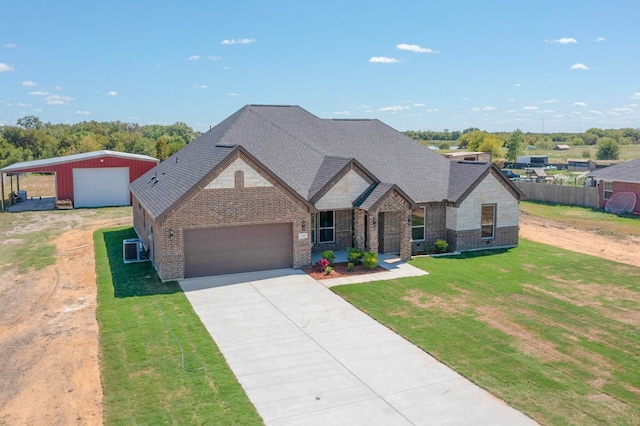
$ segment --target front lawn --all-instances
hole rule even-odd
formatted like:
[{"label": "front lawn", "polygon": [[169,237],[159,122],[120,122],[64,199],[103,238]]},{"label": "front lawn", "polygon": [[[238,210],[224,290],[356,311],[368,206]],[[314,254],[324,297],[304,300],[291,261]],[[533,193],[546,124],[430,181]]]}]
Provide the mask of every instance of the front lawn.
[{"label": "front lawn", "polygon": [[124,264],[122,258],[122,240],[135,237],[133,228],[102,229],[94,234],[98,291],[98,305],[97,314],[100,330],[101,365],[104,394],[104,416],[106,424],[223,424],[234,425],[263,424],[260,418],[233,374],[219,350],[176,282],[162,283],[149,262]]},{"label": "front lawn", "polygon": [[414,259],[411,264],[430,272],[429,276],[333,287],[336,293],[479,385],[541,423],[561,425],[611,424],[622,425],[640,424],[640,269],[528,241],[521,239],[519,248],[500,251],[469,253],[452,257]]}]

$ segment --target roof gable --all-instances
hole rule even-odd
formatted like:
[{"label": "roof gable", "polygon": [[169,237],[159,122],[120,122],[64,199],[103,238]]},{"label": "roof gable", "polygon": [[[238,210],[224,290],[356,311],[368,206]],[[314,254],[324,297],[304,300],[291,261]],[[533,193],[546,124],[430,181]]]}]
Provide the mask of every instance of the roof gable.
[{"label": "roof gable", "polygon": [[588,176],[594,177],[600,179],[619,181],[634,183],[640,183],[640,159],[637,159],[621,163],[591,172]]}]

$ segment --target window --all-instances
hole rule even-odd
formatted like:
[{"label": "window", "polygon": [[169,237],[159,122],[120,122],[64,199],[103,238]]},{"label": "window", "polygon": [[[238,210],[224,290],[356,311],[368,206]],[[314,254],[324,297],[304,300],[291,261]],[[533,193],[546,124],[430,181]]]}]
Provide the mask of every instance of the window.
[{"label": "window", "polygon": [[423,241],[425,238],[425,209],[423,208],[412,211],[412,218],[411,222],[412,228],[412,240],[417,241]]},{"label": "window", "polygon": [[481,238],[494,238],[495,226],[495,219],[496,205],[482,205],[481,220]]},{"label": "window", "polygon": [[318,229],[319,237],[319,243],[330,243],[335,241],[335,211],[324,211],[319,213],[319,225]]},{"label": "window", "polygon": [[603,198],[604,200],[608,200],[613,194],[613,182],[609,181],[603,181]]},{"label": "window", "polygon": [[314,214],[311,214],[310,224],[311,234],[311,240],[312,244],[316,244],[316,228],[317,218],[317,214],[313,213]]}]

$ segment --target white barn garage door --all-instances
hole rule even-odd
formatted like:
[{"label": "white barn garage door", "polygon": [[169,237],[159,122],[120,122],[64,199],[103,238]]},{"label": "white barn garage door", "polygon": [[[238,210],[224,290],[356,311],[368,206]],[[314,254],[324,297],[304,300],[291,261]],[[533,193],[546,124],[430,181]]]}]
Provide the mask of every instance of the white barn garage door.
[{"label": "white barn garage door", "polygon": [[93,207],[130,205],[129,184],[129,167],[123,167],[121,168],[73,168],[74,207]]}]

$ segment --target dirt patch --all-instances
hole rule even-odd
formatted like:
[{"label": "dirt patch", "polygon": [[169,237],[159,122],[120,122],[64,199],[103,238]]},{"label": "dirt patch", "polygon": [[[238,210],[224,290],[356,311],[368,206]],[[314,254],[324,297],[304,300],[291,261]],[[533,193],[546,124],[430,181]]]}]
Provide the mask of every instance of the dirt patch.
[{"label": "dirt patch", "polygon": [[408,302],[413,306],[422,309],[437,309],[448,314],[452,314],[463,311],[465,309],[469,306],[460,299],[453,299],[447,300],[427,293],[421,290],[415,289],[409,289],[402,299]]},{"label": "dirt patch", "polygon": [[[38,271],[32,271],[24,275],[17,274],[15,268],[3,268],[0,272],[0,362],[0,424],[33,424],[64,425],[75,424],[102,425],[102,389],[99,364],[99,335],[96,317],[96,284],[93,242],[93,231],[102,227],[131,224],[131,215],[110,219],[93,219],[91,214],[85,210],[66,212],[39,212],[28,226],[30,232],[55,228],[65,230],[55,240],[55,264]],[[18,235],[25,230],[20,223],[4,235]]]},{"label": "dirt patch", "polygon": [[315,267],[311,266],[302,269],[302,271],[306,273],[316,280],[320,280],[338,278],[369,274],[379,272],[385,272],[387,270],[379,266],[372,270],[367,269],[360,265],[355,265],[353,270],[349,271],[346,263],[334,263],[333,269],[329,275],[326,274],[322,271],[318,271]]},{"label": "dirt patch", "polygon": [[617,237],[598,234],[596,230],[577,229],[552,220],[544,219],[526,214],[520,214],[520,237],[534,241],[551,245],[576,252],[587,254],[618,262],[640,267],[640,237],[629,235],[622,239]]}]

